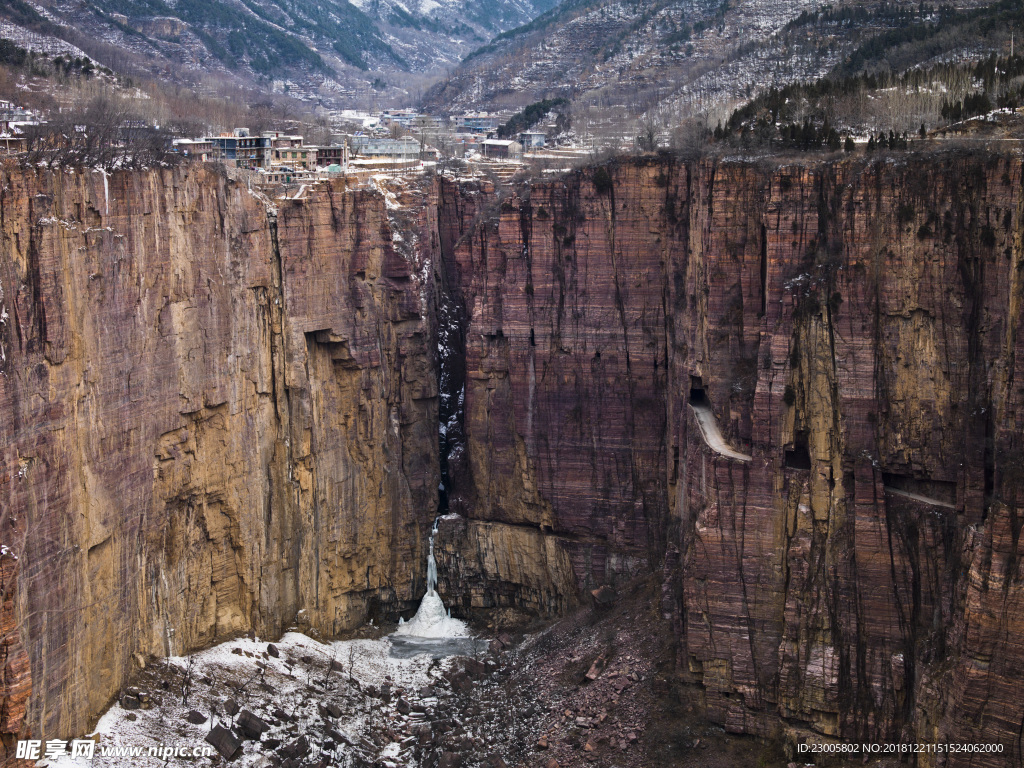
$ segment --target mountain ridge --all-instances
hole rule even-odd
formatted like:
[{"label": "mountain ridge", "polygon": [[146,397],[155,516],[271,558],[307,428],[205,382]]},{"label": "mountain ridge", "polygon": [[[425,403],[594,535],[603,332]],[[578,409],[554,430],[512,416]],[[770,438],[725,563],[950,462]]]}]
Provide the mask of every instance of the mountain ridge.
[{"label": "mountain ridge", "polygon": [[127,69],[181,84],[191,84],[211,75],[269,90],[292,88],[331,106],[354,106],[353,100],[375,94],[386,101],[408,101],[408,90],[445,67],[456,65],[466,53],[500,32],[518,26],[551,7],[555,0],[485,0],[479,4],[468,0],[414,0],[405,4],[399,0],[334,0],[287,2],[283,0],[116,0],[101,2],[62,0],[11,0],[0,7],[0,19],[27,33],[47,36],[83,48],[91,57],[116,70]]}]

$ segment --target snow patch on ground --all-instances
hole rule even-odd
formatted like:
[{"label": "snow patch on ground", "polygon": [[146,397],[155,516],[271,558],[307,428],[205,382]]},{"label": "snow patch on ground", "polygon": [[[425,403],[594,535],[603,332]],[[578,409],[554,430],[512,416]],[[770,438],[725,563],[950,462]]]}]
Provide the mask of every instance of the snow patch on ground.
[{"label": "snow patch on ground", "polygon": [[[77,766],[124,766],[126,757],[102,757],[101,750],[108,747],[208,746],[204,738],[218,724],[231,727],[235,719],[226,713],[224,702],[233,697],[242,710],[250,710],[270,725],[260,744],[245,740],[241,755],[231,764],[244,768],[267,765],[268,739],[288,744],[305,735],[319,734],[328,725],[343,737],[329,752],[320,753],[332,765],[346,765],[349,760],[409,765],[404,746],[380,731],[382,726],[397,730],[407,718],[396,710],[398,695],[388,700],[372,695],[378,691],[413,692],[438,680],[453,660],[436,660],[425,654],[399,659],[390,654],[392,644],[388,637],[323,643],[298,632],[289,632],[274,644],[279,656],[268,654],[268,643],[246,638],[234,639],[188,657],[171,657],[154,665],[144,679],[154,685],[138,684],[146,707],[130,711],[117,702],[102,716],[94,732],[100,737],[94,760],[63,758],[39,761],[39,767],[70,768]],[[131,759],[132,766],[166,766],[165,760],[145,755]],[[217,753],[186,762],[197,767],[223,764]],[[333,701],[344,711],[338,719],[327,718],[320,707]],[[185,719],[191,710],[207,716],[203,724],[194,724]],[[184,680],[191,680],[187,704],[183,702]]]}]

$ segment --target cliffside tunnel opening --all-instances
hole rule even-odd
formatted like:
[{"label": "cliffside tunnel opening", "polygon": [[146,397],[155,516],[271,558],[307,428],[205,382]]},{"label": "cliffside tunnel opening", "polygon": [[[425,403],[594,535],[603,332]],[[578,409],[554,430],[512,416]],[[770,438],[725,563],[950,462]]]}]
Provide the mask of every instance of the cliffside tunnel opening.
[{"label": "cliffside tunnel opening", "polygon": [[798,433],[795,437],[792,447],[787,447],[784,451],[784,466],[789,469],[806,470],[810,470],[812,465],[808,445],[807,435],[803,433]]},{"label": "cliffside tunnel opening", "polygon": [[710,406],[710,402],[703,384],[702,378],[697,376],[691,376],[691,383],[689,393],[689,403],[696,405]]}]

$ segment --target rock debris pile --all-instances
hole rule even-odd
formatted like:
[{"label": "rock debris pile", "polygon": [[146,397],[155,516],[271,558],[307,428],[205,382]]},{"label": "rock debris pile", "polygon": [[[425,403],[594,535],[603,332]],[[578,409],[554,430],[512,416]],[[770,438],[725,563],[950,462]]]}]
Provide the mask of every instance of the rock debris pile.
[{"label": "rock debris pile", "polygon": [[[392,658],[389,638],[351,640],[327,644],[292,631],[274,645],[243,637],[189,657],[178,657],[146,668],[99,721],[95,735],[100,747],[140,746],[146,749],[161,744],[212,745],[215,755],[198,759],[193,765],[220,765],[226,760],[237,766],[299,768],[335,766],[394,768],[409,766],[508,766],[501,754],[514,742],[529,743],[530,737],[516,713],[524,705],[518,696],[510,696],[510,655],[499,653],[500,641],[478,658],[433,659],[428,653],[409,658]],[[95,765],[122,765],[123,758],[100,757],[98,748]],[[162,759],[141,757],[134,765],[164,765]],[[48,762],[51,768],[76,765],[69,758]]]}]

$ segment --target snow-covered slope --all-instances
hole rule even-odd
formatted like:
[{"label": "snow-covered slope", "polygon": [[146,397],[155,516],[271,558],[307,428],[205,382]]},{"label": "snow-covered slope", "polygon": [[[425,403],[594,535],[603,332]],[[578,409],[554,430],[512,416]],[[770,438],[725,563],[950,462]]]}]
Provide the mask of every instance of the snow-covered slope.
[{"label": "snow-covered slope", "polygon": [[[518,108],[541,99],[562,96],[573,100],[576,120],[622,122],[650,120],[660,125],[674,125],[694,114],[713,121],[727,117],[732,108],[768,87],[822,77],[866,37],[900,22],[868,13],[838,22],[787,26],[802,13],[820,8],[818,0],[567,0],[523,27],[497,36],[492,42],[469,55],[450,76],[427,91],[422,104],[430,111],[454,111],[467,108]],[[956,6],[972,6],[975,0],[961,0]],[[835,9],[853,4],[834,3]]]},{"label": "snow-covered slope", "polygon": [[456,64],[469,52],[498,34],[522,25],[555,5],[558,0],[356,0],[352,4],[374,23],[385,39],[413,71],[431,71]]},{"label": "snow-covered slope", "polygon": [[526,27],[498,36],[494,42],[471,54],[451,77],[430,91],[424,101],[430,109],[446,105],[461,107],[469,103],[518,106],[546,96],[561,95],[585,101],[588,93],[600,91],[604,106],[625,106],[634,114],[643,112],[710,69],[719,68],[739,52],[763,44],[804,9],[818,7],[816,0],[734,0],[722,3],[717,0],[569,0],[554,11],[544,14]]},{"label": "snow-covered slope", "polygon": [[553,0],[291,0],[10,0],[0,5],[0,21],[12,25],[21,40],[34,34],[34,47],[75,46],[117,71],[134,71],[191,85],[209,75],[327,100],[329,106],[364,105],[366,97],[393,102],[432,74],[456,65],[468,53],[504,31],[520,25],[553,6]]}]

